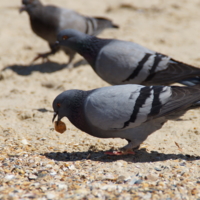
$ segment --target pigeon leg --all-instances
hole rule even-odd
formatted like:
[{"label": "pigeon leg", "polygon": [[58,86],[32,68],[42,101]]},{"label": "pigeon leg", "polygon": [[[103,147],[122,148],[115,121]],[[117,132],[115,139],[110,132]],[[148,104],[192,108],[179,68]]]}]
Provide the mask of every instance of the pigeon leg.
[{"label": "pigeon leg", "polygon": [[32,63],[39,59],[40,58],[42,58],[44,64],[45,61],[50,61],[48,58],[48,56],[52,54],[52,52],[48,52],[46,53],[38,53],[38,55],[33,59]]},{"label": "pigeon leg", "polygon": [[76,53],[74,52],[75,51],[69,50],[65,53],[68,54],[69,58],[69,60],[67,64],[67,68],[69,69],[73,69],[74,68],[74,64],[72,62],[74,58]]},{"label": "pigeon leg", "polygon": [[42,58],[44,64],[44,61],[50,61],[48,58],[48,56],[55,54],[59,49],[59,46],[56,44],[50,44],[49,42],[49,46],[51,50],[52,51],[45,53],[40,53],[33,59],[32,63],[39,59],[40,58]]},{"label": "pigeon leg", "polygon": [[69,56],[69,59],[68,64],[72,63],[72,59],[73,60],[75,56],[75,52],[71,52]]},{"label": "pigeon leg", "polygon": [[131,155],[129,154],[134,155],[135,153],[135,152],[131,150],[129,151],[124,152],[126,151],[122,152],[124,151],[108,151],[104,153],[107,155]]},{"label": "pigeon leg", "polygon": [[133,155],[136,153],[132,150],[137,150],[140,146],[140,145],[134,148],[132,147],[133,145],[131,142],[131,140],[126,139],[128,142],[128,144],[124,147],[119,150],[121,151],[108,151],[104,153],[107,155],[127,155],[131,154]]}]

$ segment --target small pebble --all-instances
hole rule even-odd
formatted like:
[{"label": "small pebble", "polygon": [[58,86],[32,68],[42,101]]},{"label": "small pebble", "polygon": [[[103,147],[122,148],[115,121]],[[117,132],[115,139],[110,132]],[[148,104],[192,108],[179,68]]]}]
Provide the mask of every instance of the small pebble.
[{"label": "small pebble", "polygon": [[8,174],[3,178],[7,181],[9,181],[15,178],[15,175],[9,174]]},{"label": "small pebble", "polygon": [[157,167],[153,168],[157,171],[161,171],[162,169]]},{"label": "small pebble", "polygon": [[37,179],[37,176],[33,174],[31,174],[28,176],[29,180],[33,180]]}]

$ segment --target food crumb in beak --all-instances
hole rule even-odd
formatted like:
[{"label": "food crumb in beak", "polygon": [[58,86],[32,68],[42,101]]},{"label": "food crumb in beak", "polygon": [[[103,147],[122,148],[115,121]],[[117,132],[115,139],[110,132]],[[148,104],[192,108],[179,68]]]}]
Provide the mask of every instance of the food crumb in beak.
[{"label": "food crumb in beak", "polygon": [[64,133],[66,130],[66,126],[64,122],[60,121],[55,121],[54,124],[55,130],[60,133]]}]

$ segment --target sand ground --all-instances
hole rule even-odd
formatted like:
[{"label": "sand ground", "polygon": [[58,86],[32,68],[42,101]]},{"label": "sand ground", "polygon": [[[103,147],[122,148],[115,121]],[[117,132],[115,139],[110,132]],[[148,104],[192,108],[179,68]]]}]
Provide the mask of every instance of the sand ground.
[{"label": "sand ground", "polygon": [[[95,74],[89,65],[81,65],[71,70],[64,67],[68,59],[62,52],[50,57],[51,62],[43,63],[39,60],[33,64],[30,63],[37,53],[49,51],[47,43],[38,37],[31,30],[27,13],[19,14],[18,9],[21,3],[19,0],[14,1],[0,1],[0,45],[0,149],[0,159],[2,168],[0,174],[2,181],[0,185],[0,199],[6,199],[9,193],[11,199],[29,198],[26,194],[34,194],[34,198],[55,199],[79,198],[94,199],[110,199],[115,198],[122,199],[143,198],[145,194],[147,199],[159,199],[163,198],[180,199],[195,199],[200,198],[200,192],[198,182],[200,176],[198,162],[200,154],[200,136],[199,124],[200,116],[200,109],[190,110],[179,120],[167,122],[162,129],[149,136],[135,156],[128,156],[113,158],[104,157],[102,152],[113,147],[121,147],[127,142],[120,139],[100,139],[92,137],[75,128],[67,119],[62,120],[66,123],[68,130],[63,135],[53,131],[52,116],[52,102],[57,95],[66,89],[82,89],[86,90],[108,85]],[[136,42],[153,50],[164,53],[176,59],[200,67],[200,42],[199,38],[200,28],[200,2],[196,0],[167,1],[159,0],[145,0],[141,1],[115,0],[106,1],[80,0],[44,0],[44,4],[54,4],[75,10],[83,14],[94,16],[105,16],[111,19],[120,26],[119,30],[110,29],[103,32],[99,37],[108,38],[114,38]],[[4,168],[4,162],[11,163],[9,155],[15,159],[22,159],[21,168],[25,165],[23,161],[24,155],[34,159],[37,157],[47,163],[51,161],[59,165],[74,166],[77,160],[83,164],[87,163],[85,170],[81,169],[82,173],[89,174],[91,165],[97,173],[105,168],[112,174],[127,177],[135,176],[139,170],[142,174],[141,178],[144,182],[148,173],[156,175],[155,188],[163,192],[148,193],[140,184],[135,184],[134,192],[124,190],[117,196],[115,187],[101,191],[102,187],[96,189],[101,196],[88,192],[87,188],[93,183],[99,182],[98,177],[92,181],[88,178],[87,184],[80,182],[80,189],[71,187],[63,180],[64,184],[68,185],[68,190],[59,191],[55,189],[51,190],[53,196],[48,197],[48,189],[44,193],[34,192],[38,189],[34,185],[32,190],[30,184],[18,186],[23,192],[15,195],[8,187],[15,188],[18,180],[31,182],[31,184],[39,180],[28,177],[33,173],[31,169],[25,168],[30,171],[22,175],[10,169],[6,172]],[[186,188],[183,197],[178,187],[173,190],[172,186],[181,183],[181,179],[170,180],[170,174],[179,174],[172,166],[180,166],[183,161],[187,163],[185,169],[189,170],[185,185],[192,183]],[[119,183],[114,179],[106,182],[101,180],[100,182],[105,185],[109,184],[126,186],[125,182]],[[166,172],[161,172],[155,168],[164,165],[172,167]],[[7,175],[13,175],[18,178],[11,180],[10,185],[4,180]],[[159,189],[158,181],[168,184],[165,189]],[[164,195],[166,188],[173,192],[169,196]],[[81,60],[81,56],[77,55],[74,64]],[[119,165],[116,170],[115,163],[123,162]],[[73,158],[62,158],[65,154]],[[149,185],[148,178],[145,183]],[[75,173],[72,169],[71,176]],[[166,173],[166,177],[161,176]]]}]

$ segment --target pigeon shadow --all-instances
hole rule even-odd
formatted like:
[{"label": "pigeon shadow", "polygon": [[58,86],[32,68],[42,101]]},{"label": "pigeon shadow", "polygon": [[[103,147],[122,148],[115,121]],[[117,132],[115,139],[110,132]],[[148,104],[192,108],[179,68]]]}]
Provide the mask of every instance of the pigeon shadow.
[{"label": "pigeon shadow", "polygon": [[[67,70],[68,66],[67,64],[61,64],[54,62],[47,62],[39,64],[23,65],[14,65],[8,66],[2,69],[2,71],[5,71],[9,69],[16,73],[17,74],[23,76],[28,76],[32,74],[33,72],[48,73],[53,73],[57,71],[59,71],[65,68],[66,68]],[[81,60],[77,62],[73,65],[73,69],[74,68],[87,64],[87,62],[83,60]]]},{"label": "pigeon shadow", "polygon": [[53,113],[54,111],[53,110],[49,110],[45,108],[39,108],[37,109],[32,109],[34,110],[38,110],[36,111],[44,113],[49,112]]},{"label": "pigeon shadow", "polygon": [[53,62],[47,62],[45,63],[38,64],[26,65],[14,65],[5,67],[2,71],[9,69],[18,74],[18,75],[27,76],[31,75],[34,72],[48,73],[52,73],[63,69],[67,67],[67,64],[60,64]]},{"label": "pigeon shadow", "polygon": [[196,157],[191,155],[175,154],[168,154],[160,153],[156,151],[147,152],[146,149],[141,149],[136,151],[135,150],[135,155],[126,155],[114,156],[104,155],[105,151],[95,152],[91,151],[83,152],[75,152],[69,153],[65,151],[66,152],[53,152],[42,154],[44,156],[50,159],[58,161],[68,161],[89,160],[105,162],[111,162],[119,160],[123,160],[128,162],[139,163],[150,162],[154,162],[170,160],[178,160],[176,159],[189,161],[200,160],[200,156]]}]

